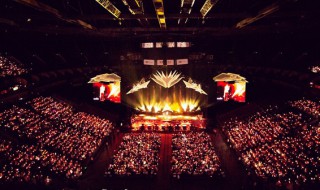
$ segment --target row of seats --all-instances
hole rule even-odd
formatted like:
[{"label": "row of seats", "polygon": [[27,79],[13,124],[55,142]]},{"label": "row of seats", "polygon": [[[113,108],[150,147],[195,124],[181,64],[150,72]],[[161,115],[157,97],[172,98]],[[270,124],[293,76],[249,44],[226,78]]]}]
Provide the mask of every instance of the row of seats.
[{"label": "row of seats", "polygon": [[290,105],[311,115],[316,118],[320,118],[320,101],[314,101],[306,99],[300,99],[302,100],[290,101],[289,104]]},{"label": "row of seats", "polygon": [[278,138],[289,133],[294,128],[302,127],[305,122],[302,115],[291,112],[283,113],[269,113],[267,114],[258,112],[247,121],[240,121],[236,119],[225,123],[223,127],[223,130],[227,137],[233,148],[240,152],[263,144],[268,142],[272,142],[273,140]]},{"label": "row of seats", "polygon": [[200,133],[194,132],[183,134],[181,133],[177,134],[173,134],[172,143],[172,166],[171,170],[174,178],[179,178],[183,175],[194,176],[207,176],[211,177],[216,174],[221,174],[221,166],[220,161],[217,155],[213,146],[212,141],[210,137],[207,133],[201,132]]},{"label": "row of seats", "polygon": [[113,130],[113,125],[109,120],[100,118],[83,112],[76,112],[72,106],[60,101],[56,100],[51,97],[40,97],[32,100],[25,105],[19,107],[15,106],[0,112],[0,133],[4,135],[3,141],[0,141],[0,151],[1,156],[0,163],[0,180],[9,181],[21,181],[39,183],[49,183],[56,175],[68,179],[78,179],[82,174],[90,159],[92,159],[102,143]]},{"label": "row of seats", "polygon": [[117,152],[114,156],[112,162],[107,169],[106,174],[108,176],[152,176],[157,174],[158,170],[159,161],[160,139],[160,135],[153,133],[139,133],[141,134],[134,133],[124,135],[124,137]]},{"label": "row of seats", "polygon": [[0,57],[0,78],[1,78],[9,76],[16,76],[24,74],[28,72],[28,70],[20,66],[19,65],[19,64],[5,57],[1,56]]},{"label": "row of seats", "polygon": [[267,143],[261,146],[249,150],[241,154],[242,161],[249,167],[253,168],[257,175],[263,178],[273,178],[279,184],[294,182],[298,184],[305,182],[320,181],[320,177],[319,173],[320,169],[320,126],[317,127],[305,128],[295,136],[276,140],[271,143]]},{"label": "row of seats", "polygon": [[247,167],[253,170],[255,174],[261,178],[274,180],[277,185],[285,185],[293,182],[297,184],[303,183],[309,181],[319,181],[320,177],[318,174],[320,163],[320,153],[319,149],[320,141],[320,126],[319,122],[314,123],[314,118],[291,108],[283,108],[282,110],[276,107],[269,108],[264,112],[257,113],[247,120],[233,120],[225,123],[222,129],[231,147],[235,149],[236,153]]}]

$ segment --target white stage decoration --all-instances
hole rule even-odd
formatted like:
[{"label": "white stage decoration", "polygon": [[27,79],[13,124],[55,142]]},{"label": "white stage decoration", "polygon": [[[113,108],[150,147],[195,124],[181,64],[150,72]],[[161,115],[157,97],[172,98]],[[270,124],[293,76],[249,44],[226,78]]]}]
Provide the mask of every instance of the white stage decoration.
[{"label": "white stage decoration", "polygon": [[207,95],[207,93],[201,88],[201,84],[198,84],[194,82],[193,81],[190,77],[188,81],[183,80],[183,81],[186,86],[186,88],[189,88],[194,90],[200,93],[200,94],[204,94]]},{"label": "white stage decoration", "polygon": [[129,94],[130,94],[140,90],[140,89],[147,88],[149,83],[150,83],[150,80],[146,81],[145,80],[143,77],[137,84],[134,84],[131,90],[126,93]]},{"label": "white stage decoration", "polygon": [[222,73],[218,75],[213,78],[213,80],[217,82],[219,81],[223,81],[227,82],[231,81],[244,82],[249,82],[246,80],[247,79],[237,74],[231,73]]},{"label": "white stage decoration", "polygon": [[121,79],[121,77],[114,73],[108,74],[110,73],[106,73],[104,74],[98,75],[90,79],[90,81],[88,83],[106,82],[119,82]]},{"label": "white stage decoration", "polygon": [[152,80],[158,84],[165,88],[169,88],[173,86],[179,82],[183,77],[181,77],[181,73],[179,73],[176,71],[170,71],[169,73],[165,72],[167,73],[157,71],[156,74],[153,74],[153,77],[151,77]]}]

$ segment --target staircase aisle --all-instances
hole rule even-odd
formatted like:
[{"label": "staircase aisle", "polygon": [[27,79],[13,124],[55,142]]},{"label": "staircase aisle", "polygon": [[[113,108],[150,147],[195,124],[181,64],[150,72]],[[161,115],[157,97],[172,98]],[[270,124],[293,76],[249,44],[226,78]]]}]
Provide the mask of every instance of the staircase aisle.
[{"label": "staircase aisle", "polygon": [[157,184],[156,189],[166,190],[170,188],[170,181],[171,175],[170,171],[171,165],[172,149],[171,145],[172,141],[172,134],[161,134],[161,140],[160,153],[159,171],[157,177]]}]

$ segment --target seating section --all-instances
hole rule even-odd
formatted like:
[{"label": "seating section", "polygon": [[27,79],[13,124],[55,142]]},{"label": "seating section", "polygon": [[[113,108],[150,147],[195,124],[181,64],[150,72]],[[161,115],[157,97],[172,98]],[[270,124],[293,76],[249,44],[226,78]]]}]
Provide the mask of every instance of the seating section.
[{"label": "seating section", "polygon": [[67,104],[63,102],[60,102],[55,100],[51,97],[39,97],[34,99],[27,103],[34,109],[34,110],[40,114],[45,116],[52,120],[64,121],[63,122],[65,123],[71,116],[72,118],[73,110],[72,106]]},{"label": "seating section", "polygon": [[266,177],[271,177],[277,179],[279,183],[293,182],[298,183],[309,181],[319,181],[320,177],[318,172],[320,169],[319,151],[320,139],[320,127],[313,127],[310,129],[304,129],[296,137],[286,137],[269,144],[264,144],[263,146],[244,152],[241,157],[244,163],[248,166],[253,168],[258,176],[265,178]]},{"label": "seating section", "polygon": [[[245,165],[250,169],[258,176],[262,178],[274,180],[279,185],[283,185],[293,182],[297,184],[303,183],[309,181],[320,181],[319,170],[320,162],[319,158],[320,154],[319,148],[320,142],[320,129],[319,122],[314,122],[314,119],[304,113],[300,113],[295,110],[280,111],[279,109],[271,109],[263,113],[257,113],[246,121],[233,120],[225,123],[223,130],[231,147],[235,149],[237,154]],[[313,107],[313,104],[309,102],[307,107]],[[300,109],[307,112],[306,109]],[[296,102],[295,105],[300,104]]]},{"label": "seating section", "polygon": [[160,135],[151,133],[143,133],[137,134],[134,133],[130,134],[126,134],[123,138],[123,140],[120,145],[118,152],[114,156],[112,162],[109,166],[106,172],[107,176],[153,176],[157,174],[158,170],[159,161],[160,139]]},{"label": "seating section", "polygon": [[179,178],[183,175],[194,176],[207,176],[211,177],[216,174],[220,174],[221,172],[220,166],[221,167],[219,159],[212,144],[212,141],[209,135],[203,132],[199,133],[193,132],[183,134],[181,133],[177,134],[173,134],[172,143],[172,166],[171,170],[174,178]]},{"label": "seating section", "polygon": [[27,69],[24,68],[20,66],[15,62],[5,57],[1,56],[0,57],[0,78],[1,78],[9,76],[16,76],[27,73]]},{"label": "seating section", "polygon": [[76,112],[72,106],[49,97],[40,97],[32,100],[25,105],[21,105],[21,107],[15,106],[0,112],[0,133],[3,137],[0,143],[0,151],[1,156],[0,163],[0,180],[11,181],[21,181],[41,183],[47,183],[56,177],[61,177],[74,180],[82,176],[84,169],[107,138],[113,130],[113,125],[109,120],[100,118],[83,112]]},{"label": "seating section", "polygon": [[59,176],[64,177],[68,179],[76,179],[82,175],[83,168],[78,162],[73,160],[62,154],[45,149],[40,146],[34,145],[15,145],[10,141],[5,140],[1,140],[0,143],[1,164],[0,169],[0,176],[1,180],[8,182],[28,182],[48,184],[52,181],[52,176]]},{"label": "seating section", "polygon": [[305,112],[306,113],[310,115],[311,115],[316,118],[320,118],[320,101],[314,101],[306,99],[300,99],[302,100],[291,101],[290,100],[289,105],[298,109]]},{"label": "seating section", "polygon": [[269,113],[266,114],[262,113],[257,113],[247,121],[239,121],[236,119],[225,123],[223,130],[234,148],[240,152],[263,144],[268,142],[272,142],[273,140],[278,138],[289,133],[293,128],[301,127],[305,122],[303,119],[301,114],[297,114],[292,112],[277,114]]}]

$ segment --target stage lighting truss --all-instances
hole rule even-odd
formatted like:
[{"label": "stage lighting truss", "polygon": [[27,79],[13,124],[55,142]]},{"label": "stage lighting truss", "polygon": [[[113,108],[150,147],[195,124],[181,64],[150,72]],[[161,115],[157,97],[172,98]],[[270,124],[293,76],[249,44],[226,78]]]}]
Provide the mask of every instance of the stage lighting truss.
[{"label": "stage lighting truss", "polygon": [[179,82],[183,77],[181,77],[181,73],[179,73],[176,71],[171,71],[168,73],[166,72],[165,74],[162,70],[161,72],[157,71],[155,75],[154,73],[153,76],[151,79],[158,84],[165,88],[169,88],[173,86]]},{"label": "stage lighting truss", "polygon": [[153,2],[156,14],[158,19],[159,25],[161,29],[166,29],[166,21],[164,11],[163,0],[153,0]]},{"label": "stage lighting truss", "polygon": [[123,4],[128,7],[129,12],[130,11],[132,15],[137,15],[141,14],[140,15],[144,13],[143,4],[142,0],[122,0]]},{"label": "stage lighting truss", "polygon": [[280,8],[278,4],[276,3],[273,4],[265,8],[260,11],[259,12],[255,17],[249,17],[244,19],[236,24],[236,28],[240,28],[239,29],[244,27],[250,24],[267,16],[275,12]]},{"label": "stage lighting truss", "polygon": [[204,18],[213,7],[214,6],[215,6],[218,1],[219,0],[206,0],[204,4],[200,10],[200,12],[203,18]]},{"label": "stage lighting truss", "polygon": [[[193,6],[195,2],[195,0],[181,0],[180,11],[180,15],[183,14],[190,14],[192,10]],[[187,23],[188,19],[189,18],[181,18],[181,16],[178,20],[178,24],[182,23],[184,23],[182,22]]]},{"label": "stage lighting truss", "polygon": [[109,0],[96,0],[96,2],[97,2],[103,7],[107,10],[115,17],[119,19],[119,17],[121,13],[121,11],[114,6]]}]

